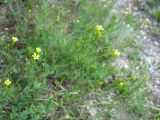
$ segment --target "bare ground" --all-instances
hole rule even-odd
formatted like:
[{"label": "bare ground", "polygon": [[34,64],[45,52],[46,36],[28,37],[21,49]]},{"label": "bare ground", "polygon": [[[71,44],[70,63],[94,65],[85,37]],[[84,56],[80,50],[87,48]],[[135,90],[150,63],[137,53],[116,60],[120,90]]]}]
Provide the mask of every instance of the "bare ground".
[{"label": "bare ground", "polygon": [[150,75],[150,79],[147,83],[146,89],[145,90],[149,93],[148,102],[148,107],[152,110],[159,110],[160,108],[160,34],[154,31],[160,26],[159,23],[153,18],[152,18],[146,13],[140,9],[140,5],[141,1],[140,0],[135,2],[135,0],[118,0],[116,3],[115,7],[117,11],[121,12],[126,10],[130,13],[134,15],[137,21],[138,22],[142,24],[138,28],[134,30],[138,36],[138,44],[142,46],[142,48],[140,52],[141,58],[143,60],[149,65],[149,69],[148,70]]}]

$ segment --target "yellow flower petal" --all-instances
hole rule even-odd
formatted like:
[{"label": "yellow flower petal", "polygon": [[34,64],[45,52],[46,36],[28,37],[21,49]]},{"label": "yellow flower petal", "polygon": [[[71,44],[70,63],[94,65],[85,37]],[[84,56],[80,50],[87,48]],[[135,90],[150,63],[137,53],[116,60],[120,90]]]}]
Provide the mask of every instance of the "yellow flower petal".
[{"label": "yellow flower petal", "polygon": [[12,82],[8,79],[4,81],[4,84],[7,86],[9,86],[11,83]]},{"label": "yellow flower petal", "polygon": [[39,53],[41,52],[41,49],[40,48],[36,48],[36,52]]},{"label": "yellow flower petal", "polygon": [[120,52],[116,49],[113,50],[113,55],[118,56],[120,56]]},{"label": "yellow flower petal", "polygon": [[38,56],[35,52],[32,56],[34,60],[38,60],[39,58],[39,54]]},{"label": "yellow flower petal", "polygon": [[104,30],[105,29],[101,26],[103,25],[97,25],[96,28],[97,32],[100,32]]},{"label": "yellow flower petal", "polygon": [[126,10],[122,11],[123,14],[128,15],[129,14],[128,10]]},{"label": "yellow flower petal", "polygon": [[15,43],[18,41],[18,38],[13,36],[12,38],[14,44]]}]

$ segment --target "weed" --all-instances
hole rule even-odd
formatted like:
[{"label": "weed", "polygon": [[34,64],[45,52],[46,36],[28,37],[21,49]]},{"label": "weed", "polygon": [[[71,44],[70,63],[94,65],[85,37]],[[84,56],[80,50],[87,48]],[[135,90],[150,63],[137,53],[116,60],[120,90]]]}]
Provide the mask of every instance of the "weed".
[{"label": "weed", "polygon": [[[112,12],[112,5],[105,1],[101,2],[98,0],[93,1],[85,0],[69,1],[57,0],[53,1],[39,0],[29,0],[25,1],[21,0],[17,1],[9,0],[4,3],[9,7],[10,13],[10,18],[16,22],[15,26],[14,37],[10,34],[14,33],[7,33],[8,38],[0,44],[0,51],[2,58],[6,67],[3,71],[2,80],[7,86],[0,85],[0,111],[1,109],[0,118],[2,120],[13,119],[24,120],[63,119],[91,119],[105,117],[103,118],[115,117],[118,119],[119,114],[112,114],[117,112],[122,103],[124,102],[128,113],[133,113],[139,117],[143,118],[147,113],[144,106],[145,102],[144,97],[140,97],[143,93],[142,89],[144,84],[148,77],[144,67],[135,59],[133,53],[124,52],[128,47],[133,48],[135,43],[134,36],[131,31],[128,31],[129,28],[124,24],[124,20],[128,23],[132,23],[132,16],[128,19],[124,19],[122,15],[118,16]],[[112,64],[119,57],[128,54],[136,64],[131,64],[129,69],[122,68],[118,68]],[[91,107],[100,113],[91,114]],[[88,101],[96,100],[95,104],[89,104]],[[11,79],[10,80],[4,81],[6,77]],[[92,94],[90,99],[90,94]]]}]

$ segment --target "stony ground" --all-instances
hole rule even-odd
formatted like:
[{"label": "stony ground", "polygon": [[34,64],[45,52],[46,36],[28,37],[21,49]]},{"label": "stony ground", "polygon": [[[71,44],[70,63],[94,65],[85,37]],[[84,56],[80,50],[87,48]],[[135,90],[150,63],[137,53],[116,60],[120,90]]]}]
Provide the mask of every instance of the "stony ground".
[{"label": "stony ground", "polygon": [[[126,10],[134,15],[136,19],[139,23],[142,23],[140,27],[137,29],[135,29],[135,31],[138,35],[138,44],[142,46],[141,53],[141,57],[144,61],[148,63],[149,67],[150,79],[147,84],[146,90],[150,93],[150,97],[148,99],[148,104],[151,109],[159,109],[160,107],[160,67],[159,69],[160,63],[160,35],[157,34],[154,30],[159,27],[159,23],[148,15],[148,14],[142,11],[141,8],[142,6],[140,5],[141,1],[129,0],[118,0],[115,5],[117,10],[118,11],[120,12]],[[147,24],[142,24],[145,23]]]}]

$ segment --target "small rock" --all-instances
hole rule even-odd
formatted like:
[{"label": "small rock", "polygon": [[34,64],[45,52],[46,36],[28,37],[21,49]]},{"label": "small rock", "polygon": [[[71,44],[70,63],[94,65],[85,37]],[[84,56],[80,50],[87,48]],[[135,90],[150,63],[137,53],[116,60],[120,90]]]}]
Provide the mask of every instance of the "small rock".
[{"label": "small rock", "polygon": [[156,41],[154,41],[154,44],[157,46],[159,46],[159,43]]},{"label": "small rock", "polygon": [[158,85],[160,85],[160,81],[158,80],[157,80],[154,82]]}]

